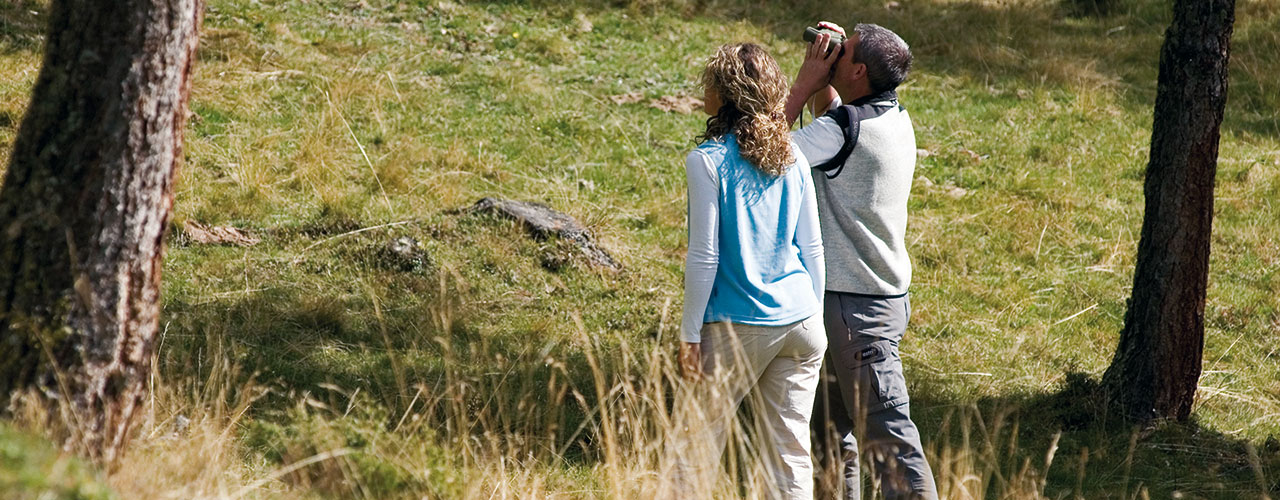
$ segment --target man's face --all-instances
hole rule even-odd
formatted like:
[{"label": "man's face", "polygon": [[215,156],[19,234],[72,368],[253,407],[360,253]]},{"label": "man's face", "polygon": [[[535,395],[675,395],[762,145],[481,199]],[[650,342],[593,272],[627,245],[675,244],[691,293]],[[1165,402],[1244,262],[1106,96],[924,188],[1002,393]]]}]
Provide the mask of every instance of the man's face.
[{"label": "man's face", "polygon": [[849,87],[859,78],[865,78],[865,66],[860,63],[854,63],[854,56],[859,40],[859,35],[855,32],[846,39],[842,46],[842,53],[833,65],[832,84],[838,90],[842,87]]}]

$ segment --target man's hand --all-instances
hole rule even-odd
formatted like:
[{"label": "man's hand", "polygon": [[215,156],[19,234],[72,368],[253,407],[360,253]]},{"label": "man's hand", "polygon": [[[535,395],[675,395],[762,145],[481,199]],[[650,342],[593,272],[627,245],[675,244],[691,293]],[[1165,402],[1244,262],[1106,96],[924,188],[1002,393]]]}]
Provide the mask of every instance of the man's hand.
[{"label": "man's hand", "polygon": [[822,32],[809,47],[806,52],[805,58],[790,91],[785,110],[788,123],[793,123],[799,116],[804,105],[814,93],[827,87],[830,79],[831,69],[839,55],[839,50],[827,51],[830,35]]},{"label": "man's hand", "polygon": [[825,21],[821,21],[816,25],[820,29],[828,29],[834,31],[838,33],[842,36],[847,36],[846,32],[844,28],[833,22]]},{"label": "man's hand", "polygon": [[839,55],[839,50],[828,50],[830,35],[826,33],[820,33],[817,38],[808,48],[794,86],[806,91],[810,94],[826,86],[830,79],[831,68]]},{"label": "man's hand", "polygon": [[693,381],[699,380],[702,374],[701,365],[701,358],[700,343],[681,342],[678,357],[678,362],[680,367],[681,373],[686,380]]}]

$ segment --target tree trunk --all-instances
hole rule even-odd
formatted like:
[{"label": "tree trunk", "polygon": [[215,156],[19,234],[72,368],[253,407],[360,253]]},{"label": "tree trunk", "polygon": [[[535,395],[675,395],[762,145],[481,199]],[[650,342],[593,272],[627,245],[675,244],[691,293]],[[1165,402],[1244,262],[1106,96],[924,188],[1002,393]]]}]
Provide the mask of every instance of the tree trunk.
[{"label": "tree trunk", "polygon": [[1221,123],[1227,94],[1229,43],[1234,18],[1234,0],[1175,0],[1173,20],[1162,47],[1150,156],[1144,188],[1146,205],[1132,293],[1118,349],[1103,379],[1110,401],[1127,416],[1141,420],[1170,417],[1184,419],[1189,416],[1201,372],[1204,331],[1204,312],[1209,258],[1214,186]]},{"label": "tree trunk", "polygon": [[50,11],[43,64],[0,191],[0,399],[7,401],[17,393],[35,389],[69,425],[68,443],[97,460],[111,464],[119,457],[128,439],[131,424],[144,402],[159,314],[159,291],[164,238],[172,210],[174,173],[181,149],[202,0],[53,0]]}]

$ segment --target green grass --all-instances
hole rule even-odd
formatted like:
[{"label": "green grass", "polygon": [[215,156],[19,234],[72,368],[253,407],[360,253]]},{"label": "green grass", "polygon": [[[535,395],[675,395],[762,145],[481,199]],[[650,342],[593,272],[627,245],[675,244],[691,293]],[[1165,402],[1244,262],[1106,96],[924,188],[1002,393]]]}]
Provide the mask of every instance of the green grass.
[{"label": "green grass", "polygon": [[[288,491],[337,496],[466,495],[501,452],[459,454],[461,436],[487,433],[529,440],[515,448],[544,451],[499,473],[536,477],[546,492],[604,492],[590,354],[620,381],[641,376],[649,349],[674,349],[685,245],[683,159],[704,117],[666,113],[638,104],[614,105],[607,96],[695,94],[702,60],[720,43],[744,39],[763,43],[793,75],[803,50],[795,33],[818,17],[881,23],[897,31],[913,46],[917,66],[901,93],[926,156],[918,163],[907,238],[915,266],[912,326],[903,349],[917,417],[930,448],[965,447],[975,408],[989,419],[1006,411],[1018,427],[990,425],[993,442],[1018,435],[1018,445],[991,457],[993,471],[1041,463],[1054,433],[1063,430],[1046,489],[1048,497],[1129,498],[1144,485],[1152,497],[1243,498],[1261,491],[1246,446],[1257,448],[1266,485],[1275,495],[1280,479],[1280,276],[1280,89],[1279,1],[1255,0],[1239,3],[1218,178],[1202,389],[1193,422],[1146,429],[1130,451],[1131,428],[1097,416],[1087,390],[1110,362],[1132,282],[1159,46],[1170,16],[1165,2],[1133,0],[1104,17],[1078,18],[1044,1],[905,0],[896,8],[840,2],[841,16],[831,16],[824,2],[802,2],[790,9],[744,2],[393,2],[213,0],[206,11],[175,221],[235,225],[263,238],[254,248],[198,246],[174,237],[166,261],[161,374],[219,398],[232,399],[249,375],[269,390],[234,427],[240,457],[251,469],[284,465],[332,449],[351,448],[353,455],[279,478]],[[541,201],[581,219],[626,267],[621,274],[547,265],[566,251],[554,241],[532,241],[513,222],[456,212],[486,195]],[[12,143],[38,64],[39,2],[0,7],[0,142]],[[406,270],[380,257],[379,247],[401,235],[422,241],[428,262]],[[451,428],[403,425],[419,418]],[[227,382],[227,364],[243,374]],[[357,229],[404,222],[356,234]]]},{"label": "green grass", "polygon": [[108,500],[117,498],[106,485],[101,473],[86,465],[76,458],[62,455],[46,440],[33,434],[22,432],[5,424],[0,426],[0,498],[7,500]]}]

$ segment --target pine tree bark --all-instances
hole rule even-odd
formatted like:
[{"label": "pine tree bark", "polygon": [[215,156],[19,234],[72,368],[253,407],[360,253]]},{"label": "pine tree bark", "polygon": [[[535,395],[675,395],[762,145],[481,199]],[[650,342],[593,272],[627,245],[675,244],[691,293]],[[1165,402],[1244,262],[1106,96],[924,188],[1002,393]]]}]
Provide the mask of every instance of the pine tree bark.
[{"label": "pine tree bark", "polygon": [[68,445],[104,463],[113,463],[125,448],[133,421],[144,403],[159,313],[159,293],[164,238],[172,210],[174,173],[181,150],[202,0],[55,0],[51,3],[43,63],[0,190],[0,399],[8,403],[15,394],[33,390],[69,423]]},{"label": "pine tree bark", "polygon": [[1175,0],[1174,19],[1166,34],[1161,52],[1150,156],[1144,188],[1146,210],[1139,245],[1133,288],[1118,349],[1102,380],[1111,404],[1129,417],[1140,420],[1189,417],[1201,372],[1204,335],[1204,312],[1209,260],[1214,184],[1219,143],[1219,129],[1227,96],[1229,44],[1234,18],[1234,0]]}]

